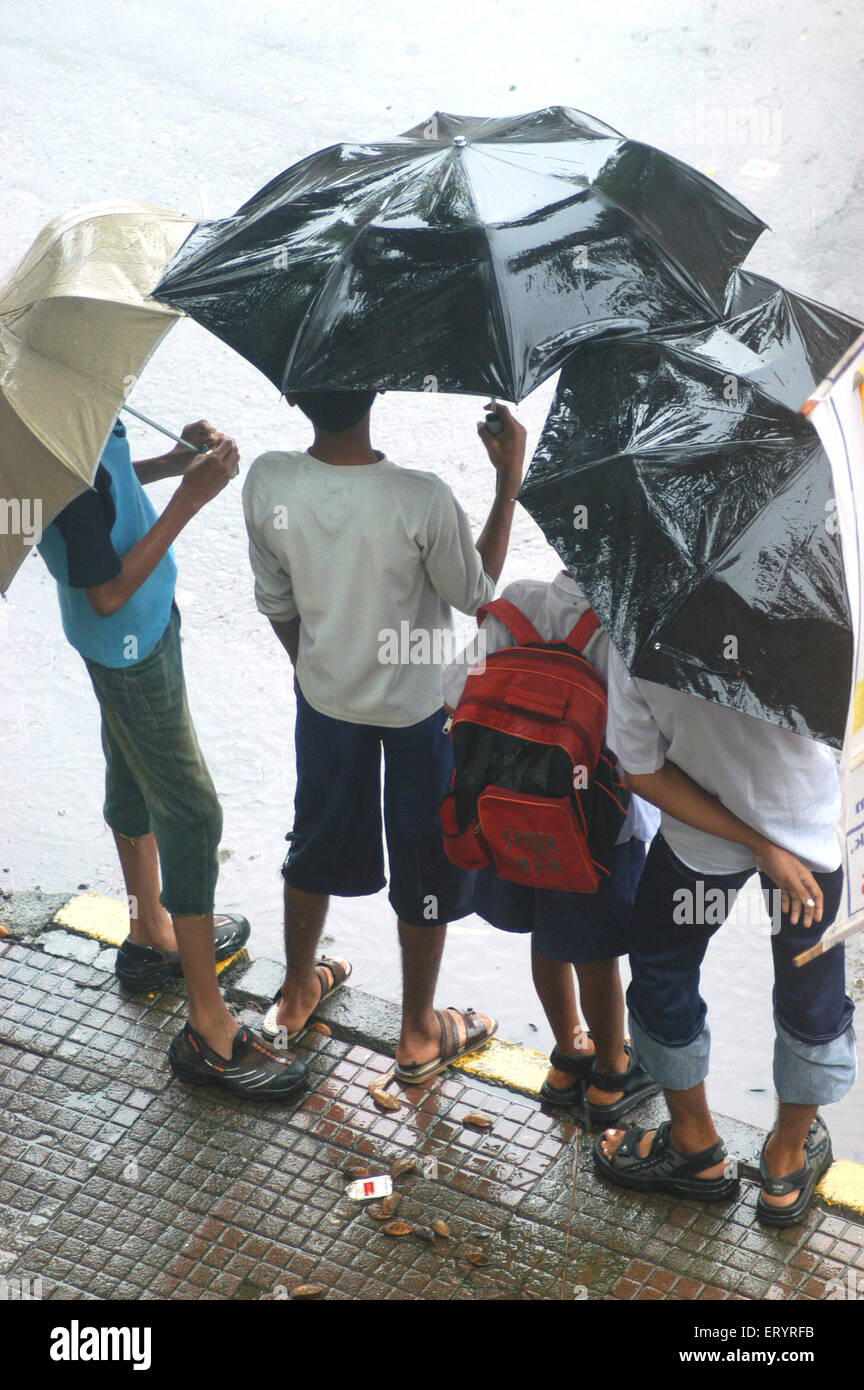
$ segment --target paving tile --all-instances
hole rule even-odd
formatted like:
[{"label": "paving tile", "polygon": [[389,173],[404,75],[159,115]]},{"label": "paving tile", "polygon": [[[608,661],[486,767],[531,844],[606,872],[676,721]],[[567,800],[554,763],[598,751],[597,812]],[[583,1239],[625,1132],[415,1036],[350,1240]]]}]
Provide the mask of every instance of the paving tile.
[{"label": "paving tile", "polygon": [[[745,1182],[738,1197],[716,1207],[627,1192],[597,1179],[589,1138],[560,1116],[466,1074],[448,1074],[422,1087],[389,1087],[402,1103],[398,1112],[377,1110],[367,1087],[392,1069],[392,1059],[365,1047],[310,1033],[298,1048],[310,1067],[310,1086],[287,1105],[255,1105],[176,1083],[166,1065],[167,1046],[184,1013],[179,991],[130,1000],[97,964],[50,956],[18,942],[4,942],[0,988],[0,1276],[42,1280],[43,1297],[61,1299],[284,1300],[300,1282],[321,1282],[334,1301],[683,1300],[823,1298],[828,1282],[864,1265],[864,1227],[815,1208],[802,1228],[775,1234],[755,1223],[755,1187]],[[417,1167],[395,1179],[402,1199],[397,1216],[415,1227],[446,1220],[450,1238],[388,1237],[366,1207],[346,1199],[347,1165],[359,1159],[379,1173],[410,1155]],[[482,1133],[461,1124],[472,1109],[491,1116],[492,1128]]]}]

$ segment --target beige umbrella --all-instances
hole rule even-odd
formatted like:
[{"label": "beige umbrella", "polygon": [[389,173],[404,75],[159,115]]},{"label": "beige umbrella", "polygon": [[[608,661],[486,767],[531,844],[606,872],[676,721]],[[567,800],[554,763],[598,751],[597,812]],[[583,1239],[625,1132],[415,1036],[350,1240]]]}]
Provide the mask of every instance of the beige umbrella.
[{"label": "beige umbrella", "polygon": [[120,406],[155,347],[180,314],[148,297],[174,254],[196,224],[191,218],[144,204],[117,201],[93,204],[54,219],[43,229],[16,269],[0,286],[0,593],[5,591],[33,543],[63,507],[91,483]]}]

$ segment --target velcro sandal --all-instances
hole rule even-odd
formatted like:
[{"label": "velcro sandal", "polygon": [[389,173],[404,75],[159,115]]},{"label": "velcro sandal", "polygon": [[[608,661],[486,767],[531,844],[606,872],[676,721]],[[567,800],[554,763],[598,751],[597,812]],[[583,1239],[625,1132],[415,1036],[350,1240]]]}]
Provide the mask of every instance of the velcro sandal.
[{"label": "velcro sandal", "polygon": [[[709,1148],[692,1155],[681,1154],[670,1142],[671,1121],[666,1120],[658,1127],[647,1155],[640,1156],[638,1150],[639,1143],[648,1130],[638,1127],[627,1128],[619,1146],[610,1157],[602,1151],[603,1136],[597,1138],[593,1148],[595,1166],[601,1174],[621,1186],[644,1192],[667,1192],[701,1201],[722,1200],[736,1193],[739,1183],[735,1161],[729,1160],[725,1146],[719,1139]],[[725,1161],[727,1166],[724,1176],[708,1179],[695,1176],[701,1171]]]},{"label": "velcro sandal", "polygon": [[550,1055],[550,1066],[576,1078],[570,1086],[563,1088],[556,1088],[546,1079],[539,1090],[539,1098],[546,1104],[562,1107],[572,1107],[581,1101],[584,1091],[584,1083],[591,1072],[595,1061],[595,1052],[564,1053],[556,1045]]},{"label": "velcro sandal", "polygon": [[[763,1224],[779,1227],[794,1225],[801,1221],[810,1205],[819,1179],[833,1161],[832,1147],[829,1133],[821,1117],[817,1115],[811,1125],[804,1143],[804,1167],[779,1179],[772,1177],[766,1165],[765,1151],[770,1135],[765,1139],[760,1156],[760,1173],[762,1188],[756,1206],[757,1217]],[[797,1190],[799,1194],[794,1202],[783,1207],[766,1204],[763,1194],[783,1196]]]},{"label": "velcro sandal", "polygon": [[661,1089],[636,1059],[629,1044],[624,1044],[629,1061],[628,1069],[624,1073],[602,1072],[595,1067],[591,1069],[587,1083],[599,1090],[612,1093],[623,1092],[621,1098],[614,1102],[604,1105],[586,1100],[589,1117],[593,1124],[607,1126],[632,1109],[639,1101],[657,1093]]}]

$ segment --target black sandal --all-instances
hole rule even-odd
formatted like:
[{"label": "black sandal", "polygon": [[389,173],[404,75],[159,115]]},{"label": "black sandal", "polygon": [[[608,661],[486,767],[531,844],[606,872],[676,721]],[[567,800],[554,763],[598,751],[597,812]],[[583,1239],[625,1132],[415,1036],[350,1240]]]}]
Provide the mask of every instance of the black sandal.
[{"label": "black sandal", "polygon": [[623,1073],[601,1072],[593,1067],[588,1078],[588,1084],[607,1092],[624,1092],[620,1100],[604,1105],[586,1100],[588,1113],[592,1123],[606,1126],[633,1108],[641,1100],[657,1093],[661,1089],[634,1057],[630,1045],[624,1044],[629,1061],[628,1070]]},{"label": "black sandal", "polygon": [[570,1107],[578,1103],[582,1098],[585,1081],[591,1072],[595,1059],[595,1053],[568,1054],[560,1051],[556,1045],[553,1049],[549,1059],[552,1067],[578,1078],[573,1084],[565,1088],[555,1088],[546,1079],[540,1088],[539,1097],[544,1103],[556,1106]]},{"label": "black sandal", "polygon": [[770,1135],[765,1139],[760,1156],[760,1176],[764,1192],[771,1196],[782,1196],[799,1189],[799,1197],[789,1206],[777,1207],[765,1203],[761,1191],[756,1206],[757,1217],[763,1224],[779,1227],[794,1225],[802,1220],[811,1203],[817,1183],[833,1160],[831,1139],[823,1120],[818,1115],[812,1123],[804,1144],[804,1167],[782,1178],[773,1178],[768,1170],[765,1158],[765,1151]]},{"label": "black sandal", "polygon": [[697,1154],[685,1155],[675,1149],[669,1137],[671,1121],[664,1121],[657,1129],[647,1156],[641,1157],[638,1152],[639,1142],[648,1130],[638,1127],[629,1127],[613,1155],[607,1156],[602,1149],[602,1136],[595,1141],[593,1152],[595,1165],[600,1173],[619,1185],[643,1192],[665,1192],[702,1201],[724,1200],[738,1190],[739,1180],[734,1159],[727,1164],[726,1176],[709,1179],[695,1177],[700,1171],[726,1160],[728,1156],[722,1140]]}]

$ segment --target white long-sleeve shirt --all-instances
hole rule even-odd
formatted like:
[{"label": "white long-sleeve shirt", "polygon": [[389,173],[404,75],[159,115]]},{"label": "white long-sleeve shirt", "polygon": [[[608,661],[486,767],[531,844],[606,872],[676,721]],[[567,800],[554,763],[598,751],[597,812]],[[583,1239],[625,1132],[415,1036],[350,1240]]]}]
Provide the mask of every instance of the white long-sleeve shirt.
[{"label": "white long-sleeve shirt", "polygon": [[401,727],[422,721],[441,707],[443,668],[452,654],[452,608],[471,615],[494,595],[494,584],[485,572],[466,517],[449,487],[434,474],[399,467],[385,457],[364,466],[329,465],[306,452],[267,452],[253,461],[242,491],[258,609],[277,622],[301,618],[296,677],[306,699],[320,713],[352,723]]},{"label": "white long-sleeve shirt", "polygon": [[[841,798],[836,756],[827,745],[689,693],[680,692],[640,678],[632,679],[616,651],[607,680],[608,708],[607,736],[625,770],[634,775],[654,773],[670,760],[746,824],[801,859],[813,871],[832,872],[841,862],[838,828]],[[662,834],[677,857],[689,867],[705,874],[729,874],[756,867],[748,848],[697,829],[663,812]]]}]

